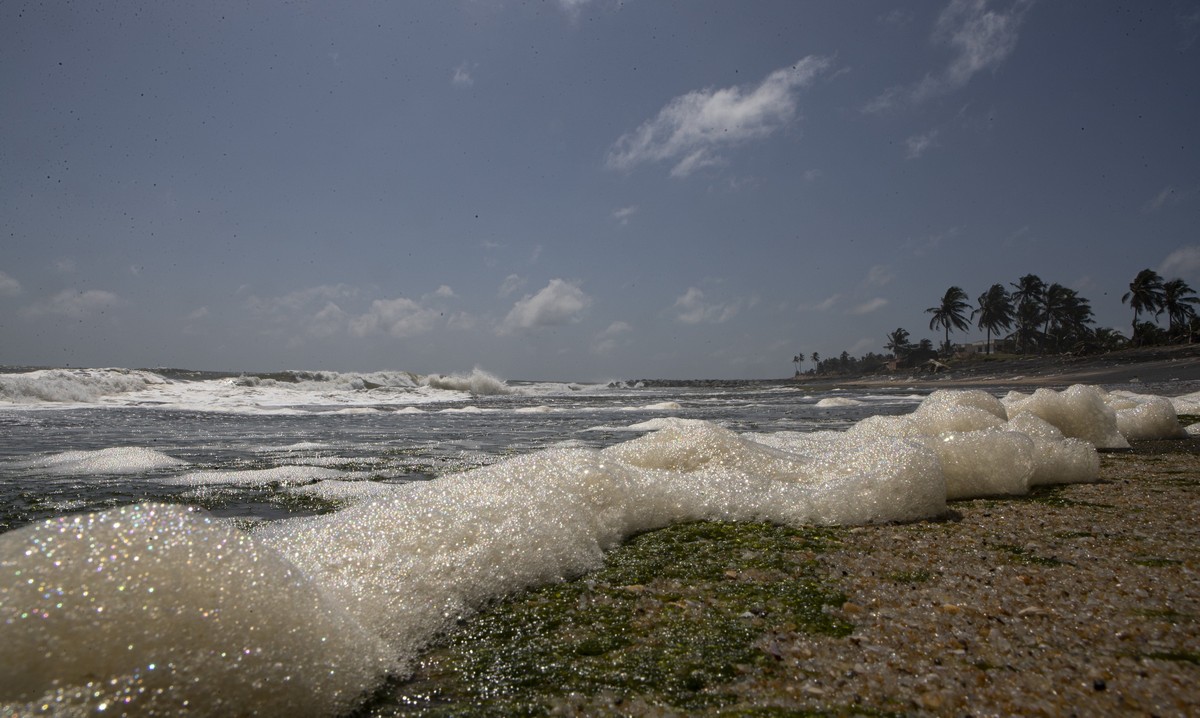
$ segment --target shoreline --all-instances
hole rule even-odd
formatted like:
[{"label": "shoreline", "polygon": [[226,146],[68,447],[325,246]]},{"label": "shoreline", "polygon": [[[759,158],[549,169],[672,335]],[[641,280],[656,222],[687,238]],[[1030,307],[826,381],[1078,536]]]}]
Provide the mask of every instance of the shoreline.
[{"label": "shoreline", "polygon": [[[626,381],[629,385],[640,384],[656,388],[679,387],[790,387],[815,391],[827,391],[850,388],[869,388],[885,390],[956,388],[976,388],[989,386],[1065,388],[1074,384],[1094,384],[1108,389],[1119,388],[1136,390],[1138,384],[1157,387],[1178,384],[1200,388],[1200,344],[1122,350],[1098,355],[1076,356],[1020,356],[1006,355],[989,358],[982,355],[948,361],[949,370],[936,374],[923,373],[912,368],[900,369],[893,372],[860,375],[812,374],[770,379],[639,379]],[[1198,390],[1193,388],[1177,392],[1182,393]]]},{"label": "shoreline", "polygon": [[[359,715],[475,716],[517,712],[562,715],[745,715],[769,712],[838,716],[1187,715],[1200,701],[1200,527],[1194,519],[1200,510],[1200,438],[1136,442],[1132,451],[1103,454],[1098,483],[1039,487],[1026,496],[951,501],[949,516],[909,523],[787,530],[752,524],[684,524],[648,533],[609,552],[604,571],[509,597],[468,621],[432,648],[411,680],[394,683]],[[677,548],[668,560],[643,548],[647,541]],[[792,532],[766,544],[762,531]],[[795,612],[806,600],[813,610]]]}]

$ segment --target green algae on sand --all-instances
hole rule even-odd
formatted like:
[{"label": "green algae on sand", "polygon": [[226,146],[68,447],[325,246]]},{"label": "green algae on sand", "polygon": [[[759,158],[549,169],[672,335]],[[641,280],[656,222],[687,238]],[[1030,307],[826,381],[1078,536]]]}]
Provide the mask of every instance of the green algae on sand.
[{"label": "green algae on sand", "polygon": [[843,604],[845,596],[821,580],[817,557],[843,530],[819,528],[795,529],[760,523],[700,522],[677,525],[640,535],[608,554],[605,568],[576,580],[543,587],[510,597],[469,620],[427,653],[414,679],[389,686],[366,712],[377,715],[540,715],[565,706],[584,710],[617,705],[632,698],[684,712],[739,707],[733,684],[751,670],[761,679],[779,658],[771,653],[771,636],[783,631],[848,636],[852,627],[826,610]]}]

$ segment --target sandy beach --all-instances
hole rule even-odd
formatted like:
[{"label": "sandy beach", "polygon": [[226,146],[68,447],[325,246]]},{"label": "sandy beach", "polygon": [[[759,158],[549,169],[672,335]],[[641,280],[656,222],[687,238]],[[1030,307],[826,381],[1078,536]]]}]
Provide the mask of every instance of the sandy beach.
[{"label": "sandy beach", "polygon": [[[938,520],[813,530],[768,548],[737,533],[679,540],[688,547],[675,561],[689,564],[702,554],[716,565],[692,575],[658,574],[628,584],[628,574],[587,576],[564,587],[514,597],[465,627],[465,634],[433,649],[415,679],[377,706],[376,715],[491,715],[513,710],[552,715],[1195,716],[1200,705],[1200,484],[1200,438],[1137,442],[1131,451],[1102,453],[1099,483],[1041,487],[1028,496],[950,502],[950,514]],[[1063,387],[1078,383],[1193,391],[1200,380],[1200,356],[1190,348],[1086,360],[1034,359],[1003,363],[939,376],[861,379],[860,384],[953,388],[970,386]],[[820,621],[787,612],[787,600],[760,598],[783,584],[811,589]],[[639,650],[672,657],[659,676],[634,680],[622,663]],[[646,567],[651,561],[636,540],[613,551],[609,565]],[[744,620],[740,639],[694,638],[688,630]],[[545,643],[545,654],[517,659],[513,645]],[[628,611],[619,639],[611,641],[613,611]],[[508,643],[487,643],[498,625]],[[607,664],[614,672],[587,682]]]}]

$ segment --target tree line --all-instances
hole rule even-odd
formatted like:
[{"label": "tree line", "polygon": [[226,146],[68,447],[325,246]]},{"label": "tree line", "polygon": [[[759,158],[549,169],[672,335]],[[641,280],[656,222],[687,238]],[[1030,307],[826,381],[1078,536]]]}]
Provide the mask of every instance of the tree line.
[{"label": "tree line", "polygon": [[[890,353],[884,356],[871,352],[857,359],[844,352],[839,356],[822,360],[818,353],[793,355],[797,375],[803,363],[811,358],[811,373],[870,373],[890,364],[913,366],[933,359],[954,357],[958,350],[950,337],[952,331],[966,332],[973,325],[986,334],[984,352],[990,355],[994,349],[1012,354],[1100,353],[1130,346],[1146,346],[1191,342],[1200,332],[1196,305],[1200,303],[1195,291],[1181,278],[1166,280],[1153,270],[1145,268],[1138,273],[1121,299],[1133,312],[1129,338],[1113,328],[1096,327],[1090,302],[1072,289],[1057,283],[1047,283],[1035,274],[1027,274],[1011,285],[993,284],[972,303],[962,287],[950,286],[937,303],[924,311],[930,315],[929,329],[943,331],[943,341],[937,349],[928,338],[912,344],[910,332],[901,327],[888,334],[883,348]],[[1167,320],[1165,328],[1156,321],[1165,315]]]}]

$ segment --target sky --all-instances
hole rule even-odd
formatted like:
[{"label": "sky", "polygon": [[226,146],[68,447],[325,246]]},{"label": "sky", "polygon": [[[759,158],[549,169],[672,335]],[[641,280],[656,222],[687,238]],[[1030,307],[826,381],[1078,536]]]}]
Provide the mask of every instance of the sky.
[{"label": "sky", "polygon": [[[766,378],[790,376],[795,355],[879,352],[896,327],[938,342],[926,311],[954,284],[972,297],[1030,273],[1072,288],[1091,301],[1098,324],[1128,332],[1132,312],[1119,299],[1143,267],[1200,285],[1200,0],[944,0],[913,2],[770,0],[445,0],[437,2],[12,2],[0,11],[0,365],[170,367],[231,371],[302,369],[460,373],[478,367],[507,379]],[[957,343],[983,339],[975,329],[951,334]]]}]

